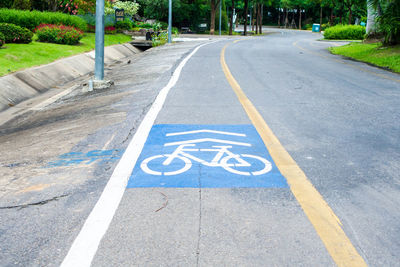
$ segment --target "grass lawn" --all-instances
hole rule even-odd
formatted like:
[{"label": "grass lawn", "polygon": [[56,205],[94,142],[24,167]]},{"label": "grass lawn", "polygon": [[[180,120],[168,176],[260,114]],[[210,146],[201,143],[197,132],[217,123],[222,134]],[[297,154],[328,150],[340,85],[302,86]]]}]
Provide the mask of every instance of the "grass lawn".
[{"label": "grass lawn", "polygon": [[[5,44],[0,50],[0,77],[19,70],[52,62],[58,59],[89,51],[95,48],[95,33],[85,33],[85,35],[81,40],[79,45],[63,45],[47,43],[33,42],[29,44]],[[122,43],[125,43],[131,40],[131,37],[123,34],[116,34],[114,35],[105,35],[105,46]]]},{"label": "grass lawn", "polygon": [[396,72],[400,72],[400,45],[389,47],[385,47],[378,43],[371,44],[357,43],[353,43],[344,46],[336,47],[331,47],[330,51],[334,54],[342,55],[348,57],[353,58],[360,61],[371,63],[378,66],[388,68]]}]

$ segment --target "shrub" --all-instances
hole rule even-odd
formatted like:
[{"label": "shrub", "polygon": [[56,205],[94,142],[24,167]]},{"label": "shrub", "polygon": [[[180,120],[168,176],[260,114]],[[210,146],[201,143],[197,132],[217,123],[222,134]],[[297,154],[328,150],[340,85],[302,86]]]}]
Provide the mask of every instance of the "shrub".
[{"label": "shrub", "polygon": [[115,34],[116,32],[116,28],[113,26],[108,26],[103,30],[105,30],[105,34]]},{"label": "shrub", "polygon": [[400,1],[396,1],[386,1],[381,4],[382,14],[378,15],[378,18],[377,18],[379,30],[383,33],[384,37],[384,45],[394,45],[400,43]]},{"label": "shrub", "polygon": [[167,30],[168,28],[168,23],[164,22],[159,22],[162,30]]},{"label": "shrub", "polygon": [[32,40],[33,33],[29,30],[26,28],[21,27],[13,24],[5,23],[0,23],[0,32],[4,35],[6,44],[7,43],[30,43]]},{"label": "shrub", "polygon": [[320,27],[320,30],[323,31],[324,31],[331,26],[327,23],[324,23],[326,24],[322,24]]},{"label": "shrub", "polygon": [[153,28],[153,25],[149,23],[146,23],[138,22],[137,25],[140,29],[141,28],[149,29]]},{"label": "shrub", "polygon": [[152,34],[152,43],[153,47],[159,46],[164,44],[167,43],[168,39],[168,33],[166,32],[160,32],[158,35],[155,33]]},{"label": "shrub", "polygon": [[5,38],[4,34],[0,32],[0,47],[2,47],[3,46],[5,42]]},{"label": "shrub", "polygon": [[132,20],[131,22],[129,19],[124,19],[126,20],[116,22],[115,26],[118,31],[129,30],[131,30],[133,26]]},{"label": "shrub", "polygon": [[74,28],[75,27],[60,25],[43,24],[38,26],[35,30],[38,38],[38,41],[43,42],[72,45],[79,43],[80,39],[82,38],[84,33],[78,29]]},{"label": "shrub", "polygon": [[135,15],[139,9],[139,4],[134,2],[128,1],[124,1],[116,0],[112,2],[110,1],[106,1],[105,4],[105,15],[114,15],[115,11],[115,9],[124,9],[125,15],[131,17]]},{"label": "shrub", "polygon": [[87,26],[86,22],[80,17],[61,13],[53,12],[28,11],[26,10],[1,9],[0,10],[0,23],[10,23],[33,30],[41,24],[60,24],[68,26],[72,26],[81,30],[86,30]]},{"label": "shrub", "polygon": [[366,31],[364,26],[356,25],[337,25],[326,29],[324,33],[324,38],[326,39],[347,40],[360,40],[364,39],[364,38]]}]

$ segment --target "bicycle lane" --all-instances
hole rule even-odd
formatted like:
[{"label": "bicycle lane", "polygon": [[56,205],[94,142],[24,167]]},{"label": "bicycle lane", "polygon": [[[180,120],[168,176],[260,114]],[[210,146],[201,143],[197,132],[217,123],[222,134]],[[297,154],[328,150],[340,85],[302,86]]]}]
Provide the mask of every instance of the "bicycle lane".
[{"label": "bicycle lane", "polygon": [[[323,244],[287,185],[285,178],[279,172],[255,129],[226,79],[220,64],[220,53],[226,42],[220,42],[202,47],[188,62],[183,70],[179,80],[169,93],[164,106],[158,116],[132,174],[125,192],[108,230],[102,241],[92,262],[93,266],[128,265],[281,265],[312,265],[317,262],[322,265],[334,265]],[[165,167],[163,163],[168,156],[172,162]]]}]

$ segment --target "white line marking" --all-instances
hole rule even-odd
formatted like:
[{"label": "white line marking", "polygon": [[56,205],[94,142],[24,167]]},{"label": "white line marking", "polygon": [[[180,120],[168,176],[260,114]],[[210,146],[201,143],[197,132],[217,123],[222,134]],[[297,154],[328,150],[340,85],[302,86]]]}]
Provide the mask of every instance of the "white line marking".
[{"label": "white line marking", "polygon": [[182,132],[170,133],[166,134],[166,136],[173,136],[182,135],[193,134],[206,132],[207,133],[212,133],[228,135],[237,136],[246,137],[246,134],[235,133],[229,132],[219,131],[203,129],[204,130],[198,130]]},{"label": "white line marking", "polygon": [[83,226],[80,232],[73,243],[67,255],[64,259],[61,265],[63,267],[90,266],[102,238],[106,232],[117,209],[124,193],[129,178],[156,118],[164,103],[168,93],[172,87],[176,84],[183,68],[189,59],[203,46],[210,44],[215,42],[210,42],[199,46],[192,51],[179,65],[174,72],[168,84],[161,90],[153,104],[141,123],[136,133],[129,144],[126,150],[115,169],[102,194]]},{"label": "white line marking", "polygon": [[169,143],[165,143],[164,146],[173,146],[185,144],[190,144],[206,142],[211,142],[229,144],[243,146],[251,147],[252,145],[248,143],[245,143],[227,140],[218,139],[208,138],[203,138],[201,139],[189,140],[174,142]]}]

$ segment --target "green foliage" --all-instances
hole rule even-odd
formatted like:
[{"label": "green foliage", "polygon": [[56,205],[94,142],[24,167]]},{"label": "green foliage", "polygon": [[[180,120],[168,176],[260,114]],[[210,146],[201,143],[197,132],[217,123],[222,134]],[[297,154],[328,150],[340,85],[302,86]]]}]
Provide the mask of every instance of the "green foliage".
[{"label": "green foliage", "polygon": [[[173,17],[172,15],[173,25],[179,27],[185,26],[189,26],[191,29],[195,29],[200,22],[204,20],[209,20],[210,12],[209,0],[172,0]],[[140,9],[138,13],[142,16],[151,19],[155,19],[159,21],[168,21],[168,0],[136,0],[140,5]]]},{"label": "green foliage", "polygon": [[30,10],[31,8],[31,1],[29,0],[14,0],[12,7],[14,9],[26,10]]},{"label": "green foliage", "polygon": [[[7,49],[0,49],[0,76],[6,75],[12,72],[18,71],[18,70],[35,66],[49,63],[58,59],[89,51],[95,48],[95,33],[86,33],[84,37],[80,40],[80,44],[71,46],[67,45],[62,45],[50,43],[42,43],[33,41],[29,44],[7,44]],[[105,35],[105,46],[129,42],[131,39],[130,35],[116,34],[114,35]]]},{"label": "green foliage", "polygon": [[365,62],[371,63],[378,66],[388,68],[396,72],[400,72],[400,45],[389,47],[385,47],[378,43],[371,44],[359,43],[353,43],[344,46],[336,47],[331,47],[330,50],[333,54],[337,54],[349,57]]},{"label": "green foliage", "polygon": [[83,36],[83,32],[73,27],[61,25],[41,24],[34,30],[38,38],[38,41],[43,42],[53,43],[60,44],[73,45],[78,44],[80,40]]},{"label": "green foliage", "polygon": [[135,2],[127,1],[124,2],[122,1],[117,0],[112,4],[113,8],[122,9],[124,9],[125,14],[131,17],[138,13],[137,12],[139,8],[139,4]]},{"label": "green foliage", "polygon": [[166,32],[161,32],[157,35],[155,32],[152,36],[152,43],[153,47],[154,47],[166,44],[168,40],[168,33]]},{"label": "green foliage", "polygon": [[0,32],[0,47],[2,47],[3,46],[5,42],[5,38],[4,34]]},{"label": "green foliage", "polygon": [[363,40],[366,32],[365,27],[357,25],[337,25],[326,29],[324,33],[324,37],[325,39],[346,40]]},{"label": "green foliage", "polygon": [[132,29],[134,24],[133,23],[130,19],[123,19],[125,20],[116,22],[115,26],[117,30],[117,31],[130,30]]},{"label": "green foliage", "polygon": [[149,23],[147,23],[137,22],[136,25],[140,28],[148,29],[152,29],[153,27],[153,25]]},{"label": "green foliage", "polygon": [[400,1],[392,0],[380,0],[381,4],[380,6],[382,10],[382,14],[378,17],[379,29],[384,35],[384,43],[392,45],[400,43]]},{"label": "green foliage", "polygon": [[13,24],[5,23],[0,23],[0,32],[4,35],[6,44],[7,43],[30,43],[32,40],[33,33],[29,30],[26,28],[21,27]]},{"label": "green foliage", "polygon": [[13,6],[13,1],[9,0],[0,0],[0,8],[11,8],[12,4]]},{"label": "green foliage", "polygon": [[68,26],[72,26],[81,30],[86,30],[87,26],[86,22],[82,18],[66,14],[54,12],[50,12],[30,11],[10,9],[0,9],[0,23],[10,23],[33,30],[34,29],[41,24],[60,24]]},{"label": "green foliage", "polygon": [[160,24],[161,29],[163,30],[167,30],[168,28],[168,23],[164,22],[159,22]]},{"label": "green foliage", "polygon": [[328,27],[329,29],[329,24],[327,23],[320,25],[320,26],[321,31],[325,31]]},{"label": "green foliage", "polygon": [[[223,0],[222,4],[222,8],[221,25],[221,30],[223,31],[227,31],[228,29],[228,16],[227,16],[225,3]],[[219,8],[218,8],[216,13],[215,24],[215,31],[217,32],[219,29]]]}]

